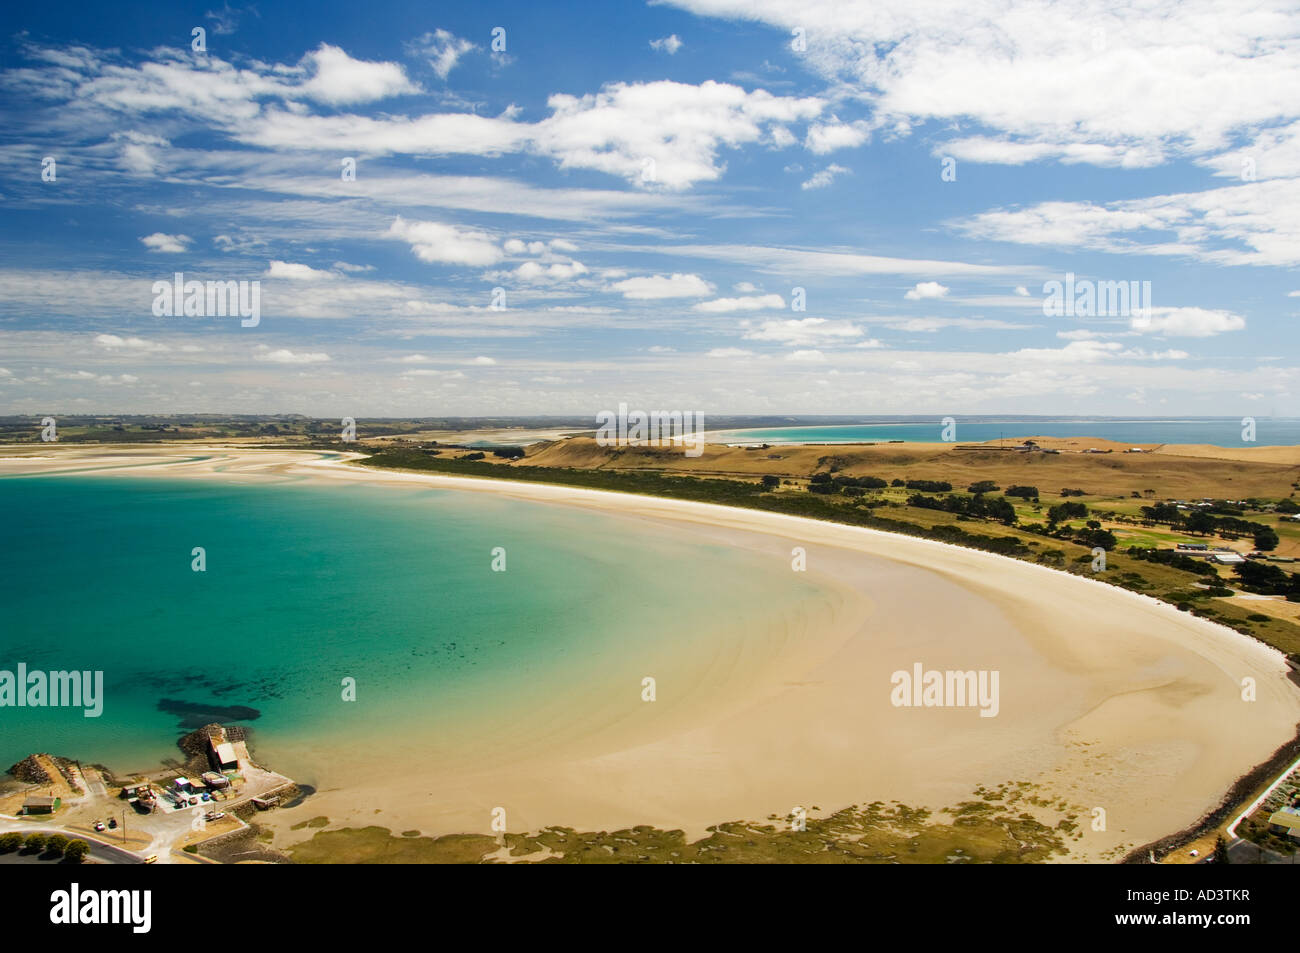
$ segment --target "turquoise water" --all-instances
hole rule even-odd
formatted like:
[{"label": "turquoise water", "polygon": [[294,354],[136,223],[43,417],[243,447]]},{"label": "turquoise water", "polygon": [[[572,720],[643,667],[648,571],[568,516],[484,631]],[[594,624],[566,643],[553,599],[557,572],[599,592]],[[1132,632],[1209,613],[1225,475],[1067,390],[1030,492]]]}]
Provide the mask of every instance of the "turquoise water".
[{"label": "turquoise water", "polygon": [[[296,740],[327,744],[331,734],[402,730],[403,724],[449,734],[478,715],[496,717],[554,692],[582,690],[596,674],[638,685],[640,675],[723,624],[750,625],[817,595],[813,586],[792,582],[785,562],[770,567],[757,556],[699,542],[685,542],[634,522],[580,510],[501,499],[488,494],[346,483],[247,482],[84,475],[0,478],[7,541],[0,551],[5,610],[0,636],[0,669],[103,670],[106,704],[101,718],[84,718],[80,709],[0,708],[0,770],[36,750],[107,764],[116,770],[144,770],[177,753],[174,740],[191,726],[212,721],[247,724],[268,747],[282,751]],[[342,703],[340,681],[356,678],[358,702]],[[206,548],[207,572],[191,571],[191,549]],[[492,548],[505,547],[507,572],[491,572]]]},{"label": "turquoise water", "polygon": [[[1137,444],[1160,443],[1205,444],[1228,447],[1300,444],[1300,419],[1257,417],[1254,444],[1242,441],[1242,417],[1227,418],[1161,419],[956,418],[956,442],[973,442],[1041,436],[1065,438],[1090,437]],[[911,442],[941,442],[943,427],[940,416],[920,422],[915,420],[866,424],[733,430],[714,435],[709,440],[726,443],[830,443],[900,441]]]}]

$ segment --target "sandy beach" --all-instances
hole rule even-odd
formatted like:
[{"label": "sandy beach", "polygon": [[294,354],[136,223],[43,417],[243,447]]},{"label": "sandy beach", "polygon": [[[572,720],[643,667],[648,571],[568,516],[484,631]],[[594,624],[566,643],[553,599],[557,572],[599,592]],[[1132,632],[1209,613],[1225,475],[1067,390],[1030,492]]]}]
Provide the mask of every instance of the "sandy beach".
[{"label": "sandy beach", "polygon": [[[386,749],[343,748],[322,764],[318,791],[303,808],[266,816],[283,844],[313,833],[288,829],[308,816],[327,815],[331,827],[373,824],[425,833],[487,832],[492,807],[505,806],[511,831],[556,824],[596,830],[646,824],[698,833],[717,822],[783,815],[797,805],[829,811],[878,799],[940,809],[968,800],[976,786],[1025,781],[1079,815],[1083,838],[1071,842],[1068,860],[1113,860],[1126,850],[1189,825],[1214,806],[1235,780],[1292,737],[1300,717],[1300,697],[1279,651],[1147,597],[1033,564],[917,538],[731,507],[538,484],[376,471],[306,451],[257,451],[190,447],[133,451],[50,449],[0,455],[0,475],[86,473],[225,480],[310,479],[500,494],[545,505],[580,507],[609,515],[611,533],[625,520],[755,553],[790,568],[794,548],[806,551],[806,578],[826,587],[825,606],[775,632],[752,633],[756,652],[741,666],[721,657],[665,702],[645,704],[600,685],[569,691],[525,724],[500,728],[518,737],[497,739],[502,758],[480,749],[394,764]],[[919,664],[926,669],[996,672],[1001,692],[995,718],[970,707],[897,707],[891,701],[891,675]],[[1242,700],[1245,677],[1256,682],[1254,701]],[[1092,829],[1097,808],[1104,812],[1104,830]]]}]

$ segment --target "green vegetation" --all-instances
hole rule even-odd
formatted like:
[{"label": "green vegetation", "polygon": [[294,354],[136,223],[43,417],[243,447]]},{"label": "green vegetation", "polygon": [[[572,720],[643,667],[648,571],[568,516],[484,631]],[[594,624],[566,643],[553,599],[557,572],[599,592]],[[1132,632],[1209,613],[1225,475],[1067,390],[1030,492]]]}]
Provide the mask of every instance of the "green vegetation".
[{"label": "green vegetation", "polygon": [[70,842],[64,850],[64,857],[66,861],[73,863],[81,863],[89,853],[89,844],[84,840],[77,839]]},{"label": "green vegetation", "polygon": [[310,840],[289,849],[293,860],[300,863],[466,863],[497,862],[503,848],[512,862],[539,863],[884,863],[1033,863],[1068,854],[1068,842],[1082,838],[1078,808],[1036,795],[1031,784],[1023,782],[975,791],[974,798],[940,812],[883,802],[849,806],[819,819],[813,806],[801,831],[790,817],[769,816],[765,823],[735,821],[711,826],[707,837],[689,842],[682,831],[643,826],[611,832],[582,832],[555,826],[532,833],[503,835],[501,840],[483,835],[452,835],[440,837],[399,837],[382,827],[319,832]]},{"label": "green vegetation", "polygon": [[62,834],[56,833],[49,836],[46,841],[45,847],[45,851],[50,854],[58,856],[62,856],[69,842],[68,838]]},{"label": "green vegetation", "polygon": [[0,853],[12,853],[20,849],[23,843],[23,836],[16,832],[11,832],[0,834]]},{"label": "green vegetation", "polygon": [[24,850],[29,852],[38,853],[44,851],[47,841],[46,835],[39,833],[33,833],[26,836],[24,843]]}]

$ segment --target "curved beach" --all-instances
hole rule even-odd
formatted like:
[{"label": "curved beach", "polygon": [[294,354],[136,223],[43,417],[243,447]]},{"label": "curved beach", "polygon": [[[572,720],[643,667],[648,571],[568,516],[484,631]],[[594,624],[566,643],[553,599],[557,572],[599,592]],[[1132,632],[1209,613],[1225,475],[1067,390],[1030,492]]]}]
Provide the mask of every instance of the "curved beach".
[{"label": "curved beach", "polygon": [[[1113,860],[1128,849],[1187,826],[1215,806],[1233,782],[1295,734],[1300,698],[1281,653],[1250,638],[1147,597],[1026,562],[912,537],[752,510],[543,484],[373,471],[304,451],[209,450],[172,454],[153,451],[110,473],[240,481],[286,477],[497,494],[542,505],[579,507],[601,513],[614,533],[623,522],[750,552],[790,571],[795,548],[806,552],[806,577],[826,592],[822,605],[769,631],[744,633],[754,651],[741,665],[726,657],[675,672],[652,704],[641,701],[637,686],[571,685],[558,690],[554,703],[524,719],[501,719],[493,737],[473,733],[429,747],[426,739],[341,740],[325,751],[292,753],[320,766],[308,808],[267,815],[283,843],[312,834],[288,829],[309,815],[327,815],[330,828],[374,824],[426,833],[488,832],[493,807],[506,807],[510,831],[557,825],[611,830],[643,823],[697,834],[715,822],[783,815],[797,805],[829,812],[850,804],[894,800],[938,810],[966,801],[977,787],[1023,782],[1079,819],[1082,836],[1070,842],[1069,860]],[[900,707],[892,703],[891,675],[918,665],[926,670],[997,672],[999,689],[996,717],[982,717],[975,707]],[[0,465],[0,473],[72,470],[63,453]],[[76,467],[122,464],[123,454],[76,457]],[[293,773],[272,741],[258,753],[273,766]],[[1254,700],[1243,700],[1243,679],[1254,679]]]}]

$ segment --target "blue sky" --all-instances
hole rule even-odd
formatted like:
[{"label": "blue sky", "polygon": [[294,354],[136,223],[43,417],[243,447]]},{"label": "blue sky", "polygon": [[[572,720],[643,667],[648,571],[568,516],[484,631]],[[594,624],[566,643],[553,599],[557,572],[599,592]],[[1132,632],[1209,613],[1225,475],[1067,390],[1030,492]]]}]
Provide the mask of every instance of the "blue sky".
[{"label": "blue sky", "polygon": [[[1300,13],[1277,5],[1224,15],[1211,2],[1150,3],[1140,13],[1101,3],[919,5],[716,0],[665,3],[435,3],[201,4],[27,7],[10,14],[0,79],[0,149],[9,173],[0,185],[0,413],[297,412],[326,416],[592,414],[620,403],[715,413],[1300,414],[1295,328],[1300,299]],[[155,316],[151,285],[178,272],[195,281],[260,281],[261,321],[252,328],[229,316]],[[1072,272],[1081,282],[1150,281],[1149,312],[1045,316],[1045,284]],[[355,159],[355,181],[342,178],[343,159]]]}]

